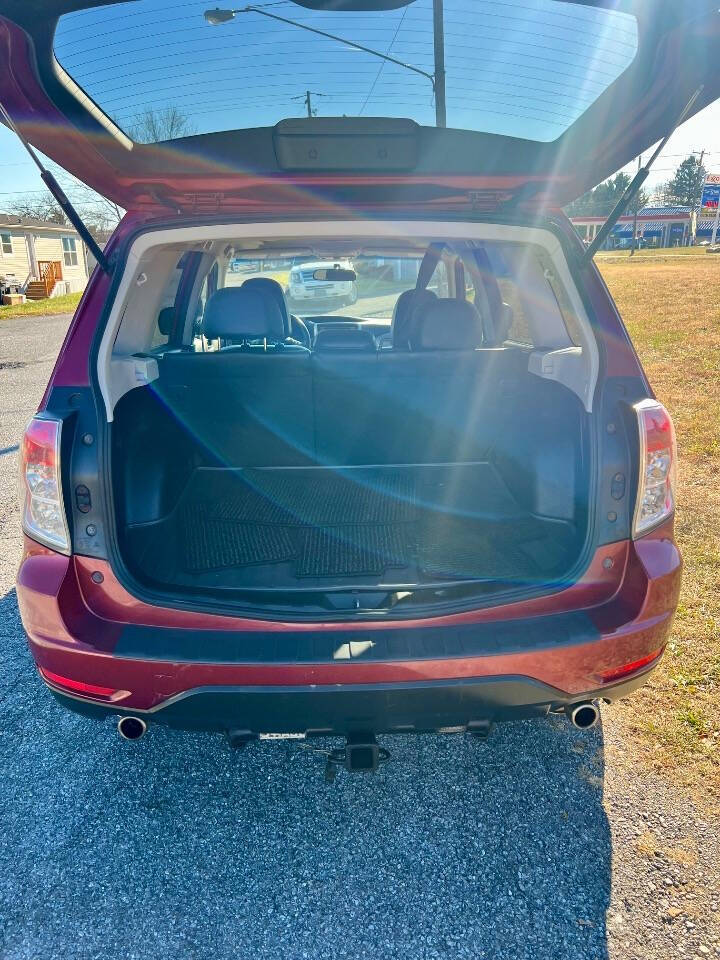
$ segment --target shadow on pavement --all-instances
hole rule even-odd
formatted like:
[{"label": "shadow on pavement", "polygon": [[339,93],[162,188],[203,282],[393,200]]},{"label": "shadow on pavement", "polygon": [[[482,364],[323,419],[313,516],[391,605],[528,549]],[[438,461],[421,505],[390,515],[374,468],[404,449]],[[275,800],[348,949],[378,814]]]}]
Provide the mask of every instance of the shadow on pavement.
[{"label": "shadow on pavement", "polygon": [[605,915],[609,899],[611,852],[608,826],[602,805],[603,731],[575,732],[563,718],[498,727],[486,743],[462,736],[382,738],[393,758],[374,776],[340,774],[331,786],[323,781],[323,760],[288,741],[253,744],[244,752],[230,751],[219,736],[174,733],[157,726],[138,744],[120,740],[111,721],[93,722],[63,711],[39,682],[23,643],[12,592],[0,601],[0,738],[2,833],[0,837],[0,955],[11,957],[145,957],[541,958],[606,959]]}]

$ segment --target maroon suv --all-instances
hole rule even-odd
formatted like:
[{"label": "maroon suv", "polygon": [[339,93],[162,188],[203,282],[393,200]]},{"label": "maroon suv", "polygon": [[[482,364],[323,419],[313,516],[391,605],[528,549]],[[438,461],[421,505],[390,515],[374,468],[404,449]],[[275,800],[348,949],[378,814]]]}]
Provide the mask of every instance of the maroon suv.
[{"label": "maroon suv", "polygon": [[[204,11],[186,3],[169,29],[155,0],[123,3],[47,0],[42,17],[27,0],[1,0],[0,100],[21,137],[127,211],[105,249],[76,312],[42,403],[25,434],[22,457],[24,550],[17,589],[22,618],[41,677],[63,705],[93,716],[121,715],[121,733],[136,738],[152,723],[229,732],[237,742],[264,734],[336,734],[372,746],[376,732],[486,731],[492,722],[565,711],[579,727],[594,724],[599,701],[613,702],[643,684],[662,656],[679,594],[681,559],[673,538],[675,443],[671,417],[656,400],[597,268],[561,208],[667,135],[677,121],[720,96],[718,3],[665,0],[537,0],[529,4],[444,2],[444,64],[438,60],[438,3],[428,3],[298,0],[282,10]],[[158,119],[156,106],[177,96],[194,126],[129,137],[133,103]],[[292,118],[294,90],[329,89],[331,62],[349,73],[324,117]],[[363,71],[363,88],[390,116],[361,116],[352,77]],[[325,286],[358,291],[329,312]],[[285,294],[291,283],[310,291],[289,313]],[[402,55],[388,58],[387,31],[397,31]],[[327,36],[353,37],[353,56]],[[232,16],[245,17],[246,33],[233,32]],[[245,129],[237,129],[237,109],[250,111]],[[283,42],[301,55],[277,58]],[[366,750],[357,767],[377,760]]]}]

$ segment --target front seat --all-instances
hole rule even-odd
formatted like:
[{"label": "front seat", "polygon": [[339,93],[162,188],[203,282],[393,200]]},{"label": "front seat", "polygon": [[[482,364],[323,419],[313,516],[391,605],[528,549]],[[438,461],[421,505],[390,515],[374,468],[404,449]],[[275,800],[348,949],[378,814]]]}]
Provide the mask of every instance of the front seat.
[{"label": "front seat", "polygon": [[301,318],[289,314],[286,299],[281,284],[269,277],[253,277],[245,281],[241,286],[245,288],[264,290],[275,299],[282,314],[287,337],[291,337],[310,349],[311,343],[311,335],[309,329]]},{"label": "front seat", "polygon": [[219,339],[222,343],[221,351],[240,350],[247,352],[290,351],[308,352],[306,348],[287,337],[284,318],[273,293],[265,287],[256,286],[249,289],[245,284],[240,287],[221,288],[208,299],[203,318],[203,334],[209,340]]},{"label": "front seat", "polygon": [[393,312],[390,335],[391,344],[393,349],[408,350],[415,321],[419,310],[426,305],[438,301],[435,293],[426,289],[412,289],[402,292],[396,302]]},{"label": "front seat", "polygon": [[414,351],[473,351],[483,345],[483,320],[475,305],[467,301],[454,299],[437,299],[433,302],[428,302],[418,311],[414,325],[410,333],[410,349]]}]

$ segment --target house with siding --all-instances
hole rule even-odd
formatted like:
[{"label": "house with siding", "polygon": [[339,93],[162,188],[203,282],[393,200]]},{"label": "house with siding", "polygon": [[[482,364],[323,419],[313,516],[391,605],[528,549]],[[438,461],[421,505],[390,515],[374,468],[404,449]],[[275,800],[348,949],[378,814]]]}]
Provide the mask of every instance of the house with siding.
[{"label": "house with siding", "polygon": [[80,237],[72,226],[27,218],[0,212],[0,289],[14,289],[25,294],[30,299],[40,299],[83,290],[89,277],[87,253]]}]

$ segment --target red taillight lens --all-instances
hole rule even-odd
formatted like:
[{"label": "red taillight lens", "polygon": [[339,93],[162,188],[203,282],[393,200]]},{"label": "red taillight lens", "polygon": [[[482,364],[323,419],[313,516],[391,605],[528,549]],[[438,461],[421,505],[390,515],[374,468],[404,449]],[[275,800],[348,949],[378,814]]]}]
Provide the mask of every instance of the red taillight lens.
[{"label": "red taillight lens", "polygon": [[21,468],[22,500],[23,504],[22,521],[24,531],[32,538],[62,553],[70,553],[70,541],[63,501],[60,474],[60,459],[61,421],[36,417],[31,420],[25,432],[22,447]]},{"label": "red taillight lens", "polygon": [[654,400],[644,400],[634,406],[638,421],[640,455],[638,489],[633,528],[633,537],[642,536],[672,515],[675,505],[675,491],[677,456],[675,434],[671,418],[663,405]]},{"label": "red taillight lens", "polygon": [[605,672],[601,675],[601,683],[606,684],[620,680],[640,671],[659,659],[665,649],[664,647],[638,660],[631,662],[613,670]]}]

